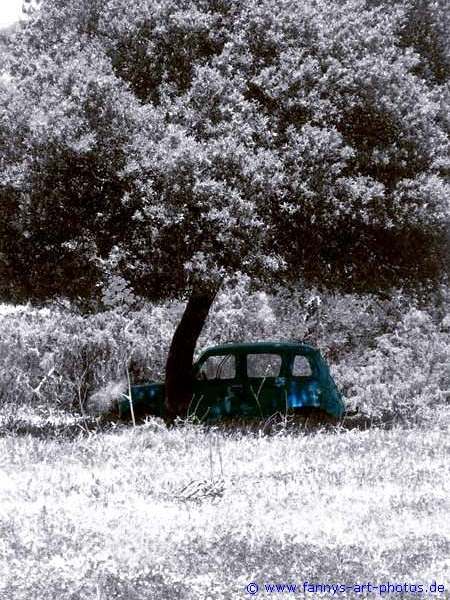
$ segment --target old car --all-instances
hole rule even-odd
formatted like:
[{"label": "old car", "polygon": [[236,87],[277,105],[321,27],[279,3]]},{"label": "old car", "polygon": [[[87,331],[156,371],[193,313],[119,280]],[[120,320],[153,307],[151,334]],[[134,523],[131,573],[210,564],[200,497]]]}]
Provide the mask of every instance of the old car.
[{"label": "old car", "polygon": [[[258,342],[254,343],[229,343],[207,348],[193,366],[192,399],[188,414],[206,422],[210,422],[228,418],[266,418],[275,414],[296,413],[306,415],[316,412],[338,419],[344,415],[345,409],[342,397],[319,350],[303,343],[291,342]],[[119,415],[124,419],[133,413],[138,415],[149,414],[164,417],[164,383],[150,382],[131,386],[131,404],[129,396],[123,396],[119,403]]]}]

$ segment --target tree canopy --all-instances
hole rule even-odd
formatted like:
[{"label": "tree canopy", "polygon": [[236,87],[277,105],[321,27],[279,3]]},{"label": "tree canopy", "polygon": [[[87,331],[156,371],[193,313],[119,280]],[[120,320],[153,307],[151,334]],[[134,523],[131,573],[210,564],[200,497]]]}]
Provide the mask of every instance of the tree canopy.
[{"label": "tree canopy", "polygon": [[378,287],[438,276],[445,262],[444,244],[449,218],[448,171],[449,58],[444,2],[345,0],[228,0],[46,0],[14,36],[7,57],[8,82],[0,87],[0,197],[2,216],[0,227],[0,294],[5,298],[93,297],[108,273],[119,273],[145,298],[183,295],[194,289],[214,290],[223,278],[240,271],[262,281],[296,278],[353,289],[362,284]]},{"label": "tree canopy", "polygon": [[[410,24],[418,3],[370,6],[360,0],[346,2],[275,0],[236,2],[213,0],[126,1],[48,0],[15,37],[9,68],[13,80],[1,95],[1,197],[5,218],[0,268],[16,291],[25,286],[27,295],[92,294],[92,286],[108,268],[119,270],[146,296],[176,294],[196,280],[216,280],[237,270],[260,276],[278,272],[288,265],[297,276],[353,282],[355,277],[414,275],[411,253],[417,252],[416,261],[433,272],[436,257],[425,252],[449,214],[445,176],[448,160],[448,80],[444,57],[434,64],[429,33],[422,42]],[[445,41],[436,26],[435,47]]]}]

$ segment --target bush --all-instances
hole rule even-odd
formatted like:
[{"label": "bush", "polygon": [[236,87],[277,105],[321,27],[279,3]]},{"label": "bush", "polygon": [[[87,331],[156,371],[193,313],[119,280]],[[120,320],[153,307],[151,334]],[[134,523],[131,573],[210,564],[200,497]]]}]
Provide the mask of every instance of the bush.
[{"label": "bush", "polygon": [[378,336],[375,341],[375,347],[367,349],[358,356],[352,354],[335,366],[336,379],[350,401],[362,408],[364,413],[375,418],[423,419],[437,416],[434,409],[446,407],[450,398],[450,342],[448,316],[440,322],[435,322],[427,312],[412,307],[401,319],[394,331]]},{"label": "bush", "polygon": [[4,402],[13,401],[21,403],[42,403],[81,408],[89,393],[112,381],[125,378],[127,366],[137,379],[148,379],[160,376],[163,370],[165,353],[182,306],[169,305],[165,306],[149,306],[144,310],[127,314],[114,310],[87,317],[71,313],[62,308],[34,309],[26,307],[1,317],[2,333],[0,344],[0,356],[3,366],[0,376],[0,399]]},{"label": "bush", "polygon": [[[252,289],[248,279],[241,277],[238,281],[225,287],[217,299],[198,345],[199,351],[206,346],[232,340],[287,339],[303,340],[319,347],[330,362],[336,380],[351,405],[358,405],[363,413],[374,418],[424,418],[430,410],[447,402],[449,393],[450,335],[450,306],[448,295],[438,311],[434,305],[423,306],[399,293],[383,301],[369,295],[320,294],[315,290],[276,290],[271,295]],[[181,301],[133,308],[119,307],[90,316],[77,315],[64,306],[36,309],[30,307],[6,308],[0,314],[2,333],[0,341],[0,399],[1,403],[36,404],[82,411],[92,393],[98,410],[103,411],[127,377],[127,368],[134,383],[163,377],[165,360],[172,335],[183,310]]]}]

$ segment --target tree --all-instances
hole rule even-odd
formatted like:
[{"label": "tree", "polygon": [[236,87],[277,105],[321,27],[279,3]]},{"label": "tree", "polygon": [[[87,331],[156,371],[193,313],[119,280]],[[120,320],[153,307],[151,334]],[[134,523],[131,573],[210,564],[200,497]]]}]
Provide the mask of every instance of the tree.
[{"label": "tree", "polygon": [[282,1],[169,0],[165,2],[129,0],[46,0],[16,35],[9,67],[13,85],[1,90],[0,157],[2,218],[0,229],[0,293],[4,298],[42,300],[62,295],[79,300],[95,297],[106,277],[114,273],[128,281],[135,291],[148,299],[182,296],[187,298],[186,310],[174,336],[166,366],[167,409],[171,416],[184,414],[190,402],[189,378],[196,341],[222,280],[240,271],[263,285],[300,278],[320,284],[360,290],[363,285],[382,289],[395,283],[436,279],[444,266],[443,242],[449,213],[446,177],[448,144],[439,92],[444,84],[417,67],[421,59],[401,36],[406,10],[385,4],[368,8],[362,0],[335,3],[330,0]]}]

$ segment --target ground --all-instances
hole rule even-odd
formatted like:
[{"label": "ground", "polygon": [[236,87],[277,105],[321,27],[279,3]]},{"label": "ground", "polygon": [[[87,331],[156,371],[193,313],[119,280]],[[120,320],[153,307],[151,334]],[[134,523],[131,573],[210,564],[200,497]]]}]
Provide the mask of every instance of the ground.
[{"label": "ground", "polygon": [[[431,594],[436,598],[450,598],[450,532],[450,496],[448,420],[444,416],[425,426],[358,429],[272,431],[271,435],[248,434],[184,423],[169,430],[159,420],[149,420],[142,426],[119,425],[89,434],[66,417],[40,415],[31,434],[9,433],[6,427],[0,440],[2,498],[0,504],[0,599],[110,599],[143,600],[157,598],[192,600],[263,597],[278,593],[265,585],[288,583],[298,585],[297,597],[312,598],[418,598],[418,594],[359,590],[348,592],[303,592],[304,583],[338,585],[389,584],[430,586],[433,582],[444,585],[447,592]],[[37,435],[40,420],[47,428],[45,437]],[[50,436],[52,427],[59,428],[58,436]]]}]

